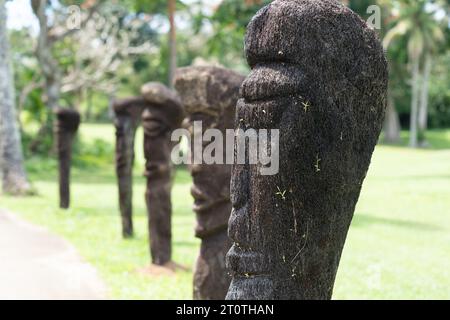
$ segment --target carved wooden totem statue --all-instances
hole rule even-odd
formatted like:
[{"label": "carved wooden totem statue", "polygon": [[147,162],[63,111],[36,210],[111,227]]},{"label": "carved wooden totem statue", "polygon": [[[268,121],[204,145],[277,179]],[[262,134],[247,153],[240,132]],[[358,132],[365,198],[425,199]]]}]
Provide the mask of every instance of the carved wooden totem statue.
[{"label": "carved wooden totem statue", "polygon": [[54,124],[54,129],[59,166],[59,184],[60,204],[60,208],[64,209],[68,209],[70,205],[70,171],[71,167],[72,145],[74,137],[78,129],[80,122],[80,115],[76,110],[65,108],[59,108],[55,110],[56,118]]},{"label": "carved wooden totem statue", "polygon": [[[231,278],[226,270],[225,257],[231,245],[227,232],[228,221],[231,209],[230,194],[230,187],[231,165],[223,164],[203,164],[195,163],[190,166],[193,182],[192,194],[195,200],[194,208],[197,218],[197,223],[195,235],[202,240],[201,247],[194,275],[194,299],[225,299]],[[185,123],[191,134],[191,143],[195,143],[193,138],[194,128],[194,122],[201,121],[203,131],[207,129],[219,130],[224,138],[226,134],[226,129],[234,129],[235,108],[239,95],[239,89],[244,77],[232,71],[214,67],[189,67],[176,70],[175,86],[181,97],[187,118]]]},{"label": "carved wooden totem statue", "polygon": [[116,174],[118,179],[119,201],[119,205],[121,214],[122,228],[122,234],[125,239],[133,236],[132,209],[132,175],[134,159],[135,135],[141,120],[141,115],[145,107],[146,103],[142,97],[119,100],[114,102],[113,107],[115,114],[116,142]]},{"label": "carved wooden totem statue", "polygon": [[145,175],[147,179],[146,199],[149,221],[150,250],[153,263],[157,265],[165,265],[171,261],[171,216],[172,212],[171,199],[172,177],[171,149],[173,144],[171,141],[171,132],[175,129],[180,127],[183,117],[183,112],[179,98],[177,94],[163,85],[158,83],[148,83],[142,87],[142,94],[148,105],[142,114],[142,118],[144,130],[144,150],[146,161],[146,166]]},{"label": "carved wooden totem statue", "polygon": [[388,73],[384,53],[375,33],[353,12],[335,0],[276,0],[258,12],[248,26],[245,44],[246,58],[252,70],[241,87],[242,99],[238,101],[236,129],[279,129],[279,173],[274,175],[261,175],[261,165],[244,164],[233,166],[231,192],[233,208],[229,224],[229,232],[233,245],[227,256],[227,262],[233,277],[226,299],[330,299],[341,254],[354,211],[382,125],[385,110]]}]

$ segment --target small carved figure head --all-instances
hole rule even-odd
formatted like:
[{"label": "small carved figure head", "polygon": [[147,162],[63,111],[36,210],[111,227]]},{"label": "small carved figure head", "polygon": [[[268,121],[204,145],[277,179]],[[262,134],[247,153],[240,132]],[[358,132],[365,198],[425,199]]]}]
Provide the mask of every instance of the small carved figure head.
[{"label": "small carved figure head", "polygon": [[[239,89],[244,77],[233,71],[217,67],[203,66],[201,67],[188,67],[178,69],[175,78],[175,88],[179,92],[186,115],[183,126],[189,130],[192,136],[194,132],[194,123],[201,122],[202,130],[201,135],[208,129],[217,129],[220,136],[225,136],[226,129],[234,129],[235,108],[239,95]],[[222,163],[200,164],[192,164],[190,168],[194,183],[192,190],[192,194],[194,198],[194,211],[200,216],[207,217],[202,213],[206,212],[217,211],[221,205],[229,205],[229,186],[231,167],[225,164],[225,158]],[[197,234],[203,234],[208,227],[209,223],[200,221],[197,227]],[[222,221],[224,216],[227,220],[228,214],[222,214],[218,225],[226,225],[226,221]],[[202,146],[206,147],[211,141],[204,141]],[[223,145],[225,141],[214,141]],[[202,150],[196,150],[192,147],[194,153]]]},{"label": "small carved figure head", "polygon": [[75,133],[78,129],[81,119],[79,112],[73,109],[65,108],[57,108],[55,111],[56,118],[56,122],[57,130],[59,130],[63,132],[66,132]]},{"label": "small carved figure head", "polygon": [[143,97],[148,104],[142,114],[142,121],[146,138],[144,142],[144,150],[147,161],[146,176],[156,175],[169,171],[171,149],[172,145],[170,139],[171,131],[179,127],[183,118],[183,111],[180,100],[177,94],[162,84],[153,82],[143,85],[141,92]]}]

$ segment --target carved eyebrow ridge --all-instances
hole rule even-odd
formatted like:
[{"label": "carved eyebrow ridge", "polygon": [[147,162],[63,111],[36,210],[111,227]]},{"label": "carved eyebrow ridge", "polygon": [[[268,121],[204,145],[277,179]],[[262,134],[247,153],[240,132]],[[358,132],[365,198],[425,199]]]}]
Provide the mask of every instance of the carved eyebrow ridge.
[{"label": "carved eyebrow ridge", "polygon": [[[285,83],[279,82],[277,87],[282,89],[273,89],[272,86],[263,92],[248,92],[246,88],[246,82],[245,80],[241,88],[241,98],[247,103],[267,102],[283,98],[287,98],[295,96],[301,97],[300,89],[295,82],[286,81]],[[264,69],[270,72],[269,70],[273,70],[274,74],[276,74],[289,77],[288,73],[295,71],[299,72],[302,75],[295,81],[302,82],[304,74],[299,64],[282,62],[278,63],[272,61],[270,62],[260,62],[252,68],[252,73],[256,72],[260,69]],[[259,84],[267,85],[264,79],[260,79]],[[281,64],[281,68],[275,68],[280,64]],[[255,81],[251,77],[250,75],[250,81]],[[274,85],[278,82],[275,78]]]}]

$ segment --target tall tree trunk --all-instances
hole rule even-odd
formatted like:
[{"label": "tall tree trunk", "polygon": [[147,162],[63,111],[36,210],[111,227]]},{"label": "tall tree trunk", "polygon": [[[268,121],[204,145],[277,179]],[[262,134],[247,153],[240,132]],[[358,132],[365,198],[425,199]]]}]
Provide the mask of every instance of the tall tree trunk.
[{"label": "tall tree trunk", "polygon": [[15,98],[13,73],[9,55],[9,48],[8,37],[6,27],[6,13],[5,0],[0,0],[0,162],[1,174],[3,177],[3,192],[18,195],[29,193],[30,189],[23,163],[23,158],[21,142],[21,136],[18,125],[15,107]]},{"label": "tall tree trunk", "polygon": [[426,138],[425,136],[427,128],[428,114],[428,97],[429,81],[429,77],[431,72],[432,62],[431,55],[428,53],[426,53],[423,73],[420,100],[420,104],[418,120],[419,132],[419,146],[426,146],[427,144]]},{"label": "tall tree trunk", "polygon": [[45,80],[45,102],[50,111],[54,111],[58,106],[61,89],[61,72],[58,63],[53,56],[52,50],[53,44],[50,40],[48,26],[48,20],[45,9],[46,9],[47,0],[32,0],[37,3],[33,7],[34,12],[39,21],[40,29],[36,52]]},{"label": "tall tree trunk", "polygon": [[31,0],[33,11],[39,22],[40,30],[37,43],[36,54],[44,79],[44,102],[49,110],[48,113],[47,121],[42,124],[35,139],[33,141],[30,146],[31,151],[36,151],[38,147],[45,138],[52,134],[53,111],[58,107],[61,91],[61,83],[62,75],[58,63],[54,57],[52,51],[53,44],[49,36],[48,19],[45,11],[48,0]]},{"label": "tall tree trunk", "polygon": [[410,127],[410,138],[409,143],[411,147],[418,147],[418,113],[419,91],[419,58],[417,57],[412,59],[413,66],[412,67],[412,95],[411,104]]},{"label": "tall tree trunk", "polygon": [[169,49],[170,53],[169,58],[169,86],[173,89],[173,82],[175,71],[177,67],[177,63],[176,42],[176,33],[175,16],[176,4],[176,0],[168,0],[168,10],[170,26],[169,41]]},{"label": "tall tree trunk", "polygon": [[398,114],[395,107],[394,100],[392,96],[390,89],[388,92],[387,110],[384,125],[384,141],[388,143],[396,143],[400,141],[400,132],[401,128]]}]

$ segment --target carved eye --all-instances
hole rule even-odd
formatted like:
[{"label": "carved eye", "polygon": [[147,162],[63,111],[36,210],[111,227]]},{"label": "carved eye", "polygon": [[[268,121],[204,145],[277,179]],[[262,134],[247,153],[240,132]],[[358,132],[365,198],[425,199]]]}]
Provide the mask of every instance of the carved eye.
[{"label": "carved eye", "polygon": [[149,119],[145,121],[144,126],[145,133],[150,136],[157,136],[162,134],[167,130],[167,126],[165,126],[162,122],[155,119]]}]

